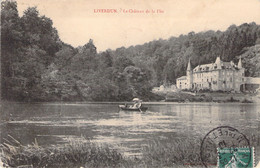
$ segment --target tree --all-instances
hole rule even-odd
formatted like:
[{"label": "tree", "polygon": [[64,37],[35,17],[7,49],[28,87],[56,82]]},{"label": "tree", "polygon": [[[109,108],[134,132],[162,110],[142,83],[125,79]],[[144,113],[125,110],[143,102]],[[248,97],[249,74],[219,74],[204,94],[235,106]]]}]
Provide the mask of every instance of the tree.
[{"label": "tree", "polygon": [[115,58],[115,60],[113,66],[121,72],[128,66],[133,66],[134,64],[131,59],[126,56],[120,56],[122,55],[118,56]]},{"label": "tree", "polygon": [[52,21],[48,18],[44,16],[40,16],[36,8],[29,8],[25,11],[23,16],[20,18],[18,14],[16,2],[10,1],[3,1],[1,4],[1,14],[2,34],[1,38],[2,44],[1,48],[2,54],[1,62],[2,78],[2,98],[10,100],[19,100],[23,101],[30,100],[38,100],[43,90],[41,87],[41,78],[44,71],[53,61],[56,53],[59,49],[60,45],[60,41],[56,30],[52,26]]},{"label": "tree", "polygon": [[250,47],[244,49],[245,52],[241,55],[236,57],[237,59],[242,58],[242,62],[243,66],[245,69],[245,74],[246,76],[255,77],[260,77],[260,44],[257,44],[257,45]]},{"label": "tree", "polygon": [[113,65],[113,59],[109,52],[110,51],[106,51],[106,52],[101,53],[100,60],[100,65],[101,63],[100,67],[102,68],[106,68],[114,66]]},{"label": "tree", "polygon": [[22,37],[20,22],[17,9],[17,4],[16,2],[8,1],[2,1],[1,4],[1,59],[1,79],[2,77],[1,84],[1,93],[2,98],[6,98],[11,99],[12,96],[13,98],[13,88],[18,84],[16,84],[16,80],[14,79],[16,66],[15,67],[15,62],[19,61],[18,55],[19,53],[19,48],[21,47],[22,43],[21,39]]}]

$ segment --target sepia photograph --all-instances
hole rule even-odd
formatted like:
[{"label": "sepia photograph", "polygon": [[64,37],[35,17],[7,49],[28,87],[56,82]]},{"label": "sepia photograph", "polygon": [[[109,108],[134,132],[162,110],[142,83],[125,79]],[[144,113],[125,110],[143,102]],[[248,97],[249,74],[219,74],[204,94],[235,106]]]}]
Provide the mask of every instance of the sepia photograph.
[{"label": "sepia photograph", "polygon": [[0,110],[0,168],[217,168],[260,168],[260,0],[1,0],[1,19]]}]

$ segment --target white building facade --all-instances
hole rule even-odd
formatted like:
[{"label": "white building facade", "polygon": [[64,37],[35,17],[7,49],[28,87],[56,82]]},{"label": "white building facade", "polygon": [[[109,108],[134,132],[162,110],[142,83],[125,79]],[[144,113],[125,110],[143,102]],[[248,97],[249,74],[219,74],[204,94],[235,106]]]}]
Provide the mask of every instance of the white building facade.
[{"label": "white building facade", "polygon": [[239,92],[242,88],[241,88],[245,82],[244,71],[246,70],[242,67],[242,63],[240,58],[237,66],[232,61],[230,62],[224,62],[220,60],[220,57],[217,57],[215,63],[200,65],[199,65],[192,70],[190,62],[190,60],[187,67],[186,76],[183,76],[179,78],[177,78],[176,83],[177,88],[181,90],[187,89],[190,90],[202,90],[223,91],[235,91]]}]

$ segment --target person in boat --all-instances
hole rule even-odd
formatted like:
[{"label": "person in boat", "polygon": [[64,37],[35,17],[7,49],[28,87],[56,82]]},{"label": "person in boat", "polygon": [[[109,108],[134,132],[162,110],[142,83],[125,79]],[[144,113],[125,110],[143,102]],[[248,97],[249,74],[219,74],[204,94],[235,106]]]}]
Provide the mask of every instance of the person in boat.
[{"label": "person in boat", "polygon": [[132,105],[131,104],[130,108],[135,109],[139,109],[140,108],[142,104],[141,105],[141,101],[137,101]]}]

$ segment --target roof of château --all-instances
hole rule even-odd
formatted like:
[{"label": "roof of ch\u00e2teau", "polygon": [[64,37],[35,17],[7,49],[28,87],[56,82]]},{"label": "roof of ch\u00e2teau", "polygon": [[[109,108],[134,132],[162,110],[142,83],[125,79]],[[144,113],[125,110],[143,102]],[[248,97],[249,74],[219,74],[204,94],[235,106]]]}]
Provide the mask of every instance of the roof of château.
[{"label": "roof of ch\u00e2teau", "polygon": [[193,72],[205,71],[209,71],[214,69],[214,65],[217,66],[217,64],[213,63],[209,64],[199,65],[193,69]]},{"label": "roof of ch\u00e2teau", "polygon": [[182,76],[178,78],[176,79],[178,80],[183,80],[187,78],[187,76]]},{"label": "roof of ch\u00e2teau", "polygon": [[[218,69],[218,67],[216,63],[210,63],[212,64],[208,64],[200,65],[196,66],[193,70],[193,72],[205,72],[214,70]],[[235,70],[239,68],[236,67],[238,66],[236,65],[232,62],[223,62],[221,61],[220,63],[221,69],[231,69]]]}]

